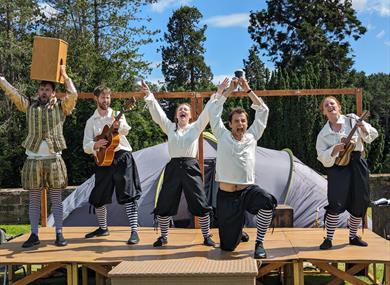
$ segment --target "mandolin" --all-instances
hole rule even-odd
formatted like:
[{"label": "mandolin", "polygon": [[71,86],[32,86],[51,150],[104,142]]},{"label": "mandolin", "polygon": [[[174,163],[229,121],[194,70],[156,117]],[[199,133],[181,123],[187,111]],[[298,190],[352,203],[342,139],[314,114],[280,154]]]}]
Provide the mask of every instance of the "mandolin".
[{"label": "mandolin", "polygon": [[349,164],[350,160],[350,156],[355,147],[355,143],[351,141],[352,138],[358,127],[357,124],[365,119],[369,116],[369,111],[364,111],[364,112],[361,117],[357,120],[355,125],[351,130],[349,134],[346,138],[342,138],[341,142],[345,144],[345,147],[343,151],[340,151],[339,155],[336,159],[335,164],[339,166],[345,166]]},{"label": "mandolin", "polygon": [[104,139],[108,141],[107,145],[98,149],[94,157],[95,161],[98,166],[111,166],[114,156],[114,152],[119,144],[120,140],[120,135],[117,129],[113,127],[115,121],[119,121],[123,113],[134,108],[136,101],[134,96],[127,101],[124,109],[120,111],[118,115],[115,118],[113,124],[109,125],[105,125],[100,135],[97,135],[94,140],[97,141],[101,139]]}]

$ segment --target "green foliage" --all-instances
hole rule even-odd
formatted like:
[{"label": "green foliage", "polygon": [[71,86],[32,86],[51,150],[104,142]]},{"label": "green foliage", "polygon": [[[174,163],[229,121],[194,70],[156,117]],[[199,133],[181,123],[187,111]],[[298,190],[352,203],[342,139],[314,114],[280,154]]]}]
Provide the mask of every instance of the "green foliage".
[{"label": "green foliage", "polygon": [[250,18],[250,25],[248,30],[252,38],[259,46],[278,66],[287,67],[294,67],[301,66],[308,62],[315,63],[319,61],[325,60],[328,66],[332,67],[332,71],[342,72],[343,73],[350,69],[353,62],[349,55],[351,49],[349,41],[352,39],[356,40],[360,38],[366,31],[357,18],[354,10],[352,7],[352,1],[334,1],[312,0],[307,1],[285,0],[267,0],[267,9],[251,13]]},{"label": "green foliage", "polygon": [[193,7],[184,6],[173,12],[173,14],[170,18],[168,24],[168,32],[164,34],[166,45],[161,47],[162,55],[162,70],[168,90],[173,91],[200,91],[209,89],[213,86],[211,82],[212,78],[210,67],[205,64],[203,55],[205,51],[203,44],[206,39],[205,32],[207,25],[199,27],[199,23],[202,15],[197,8]]},{"label": "green foliage", "polygon": [[[47,5],[45,10],[35,1],[10,1],[0,0],[0,65],[0,73],[22,93],[31,96],[35,94],[37,83],[29,80],[33,36],[37,34],[64,39],[69,43],[67,66],[68,73],[73,80],[79,92],[91,92],[98,84],[105,84],[115,91],[131,91],[134,77],[149,73],[149,63],[144,61],[139,51],[140,46],[152,42],[157,32],[148,30],[142,23],[151,19],[144,18],[140,12],[145,5],[155,2],[155,0],[145,0],[125,1],[121,0],[107,1],[88,1],[82,0],[60,1],[55,0],[45,1]],[[20,187],[20,172],[25,159],[24,150],[20,145],[26,135],[25,115],[19,112],[0,91],[0,144],[0,158],[3,162],[0,168],[0,187]],[[92,158],[84,153],[82,147],[83,133],[85,124],[96,108],[95,102],[91,100],[79,100],[73,113],[67,119],[64,126],[64,133],[68,148],[62,152],[68,169],[69,185],[81,184],[92,172],[94,163]],[[158,131],[158,127],[149,119],[145,119],[146,111],[140,109],[138,114],[132,113],[126,118],[133,128],[128,137],[133,149],[137,150],[163,140],[164,136]],[[119,110],[122,102],[113,101],[113,107]],[[59,91],[65,91],[62,86]],[[50,10],[55,13],[48,14]]]}]

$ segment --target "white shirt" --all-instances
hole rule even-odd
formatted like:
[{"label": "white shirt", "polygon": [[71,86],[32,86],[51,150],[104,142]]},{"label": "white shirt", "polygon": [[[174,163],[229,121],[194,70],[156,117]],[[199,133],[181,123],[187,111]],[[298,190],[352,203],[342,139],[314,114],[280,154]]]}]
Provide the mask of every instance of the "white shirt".
[{"label": "white shirt", "polygon": [[152,93],[149,93],[144,99],[147,104],[153,120],[160,126],[162,130],[168,137],[168,151],[171,158],[187,157],[196,158],[198,150],[198,140],[199,136],[209,122],[209,116],[208,109],[210,100],[206,105],[204,109],[195,122],[191,123],[185,128],[183,129],[168,119],[165,113]]},{"label": "white shirt", "polygon": [[226,129],[221,119],[223,105],[227,97],[221,96],[222,98],[210,100],[212,103],[209,109],[210,113],[210,122],[212,130],[218,141],[216,167],[216,181],[234,184],[250,185],[255,183],[255,155],[257,143],[264,131],[268,119],[269,109],[265,104],[259,105],[252,104],[252,108],[256,110],[255,119],[240,141],[236,140],[230,131]]},{"label": "white shirt", "polygon": [[[337,122],[339,124],[343,124],[339,132],[333,131],[328,120],[320,132],[317,137],[316,146],[317,154],[317,158],[325,167],[329,167],[333,166],[338,155],[332,157],[331,154],[333,151],[335,144],[340,143],[342,138],[346,138],[356,123],[356,120],[360,118],[354,114],[349,114],[346,116],[341,114]],[[371,143],[374,139],[378,137],[378,131],[368,123],[363,121],[363,124],[368,133],[366,134],[358,127],[351,140],[356,143],[354,151],[358,151],[362,152],[364,149],[363,141],[367,143]]]},{"label": "white shirt", "polygon": [[[87,121],[84,131],[83,148],[85,153],[90,154],[96,154],[96,151],[94,149],[95,140],[94,140],[97,135],[100,135],[105,125],[111,126],[114,120],[116,113],[110,108],[108,108],[107,116],[101,116],[96,109],[94,113]],[[123,150],[132,151],[132,149],[126,137],[126,136],[131,128],[127,123],[123,113],[119,121],[120,123],[119,129],[118,131],[120,135],[120,141],[118,147],[113,151]]]}]

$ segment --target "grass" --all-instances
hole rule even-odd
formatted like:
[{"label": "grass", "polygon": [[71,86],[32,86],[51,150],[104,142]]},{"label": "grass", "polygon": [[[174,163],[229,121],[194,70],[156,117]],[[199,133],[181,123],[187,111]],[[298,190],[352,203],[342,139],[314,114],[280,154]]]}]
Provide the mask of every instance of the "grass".
[{"label": "grass", "polygon": [[30,225],[1,225],[0,223],[0,228],[4,229],[6,232],[7,236],[16,236],[14,235],[29,233],[30,231]]}]

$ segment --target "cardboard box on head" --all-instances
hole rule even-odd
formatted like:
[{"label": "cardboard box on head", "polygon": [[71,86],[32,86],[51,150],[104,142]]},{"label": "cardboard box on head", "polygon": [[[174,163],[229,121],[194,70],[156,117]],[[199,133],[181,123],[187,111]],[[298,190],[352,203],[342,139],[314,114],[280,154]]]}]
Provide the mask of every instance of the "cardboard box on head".
[{"label": "cardboard box on head", "polygon": [[33,44],[32,61],[30,77],[32,80],[49,81],[59,83],[65,83],[60,73],[60,65],[66,65],[68,43],[60,39],[44,37],[35,36]]}]

